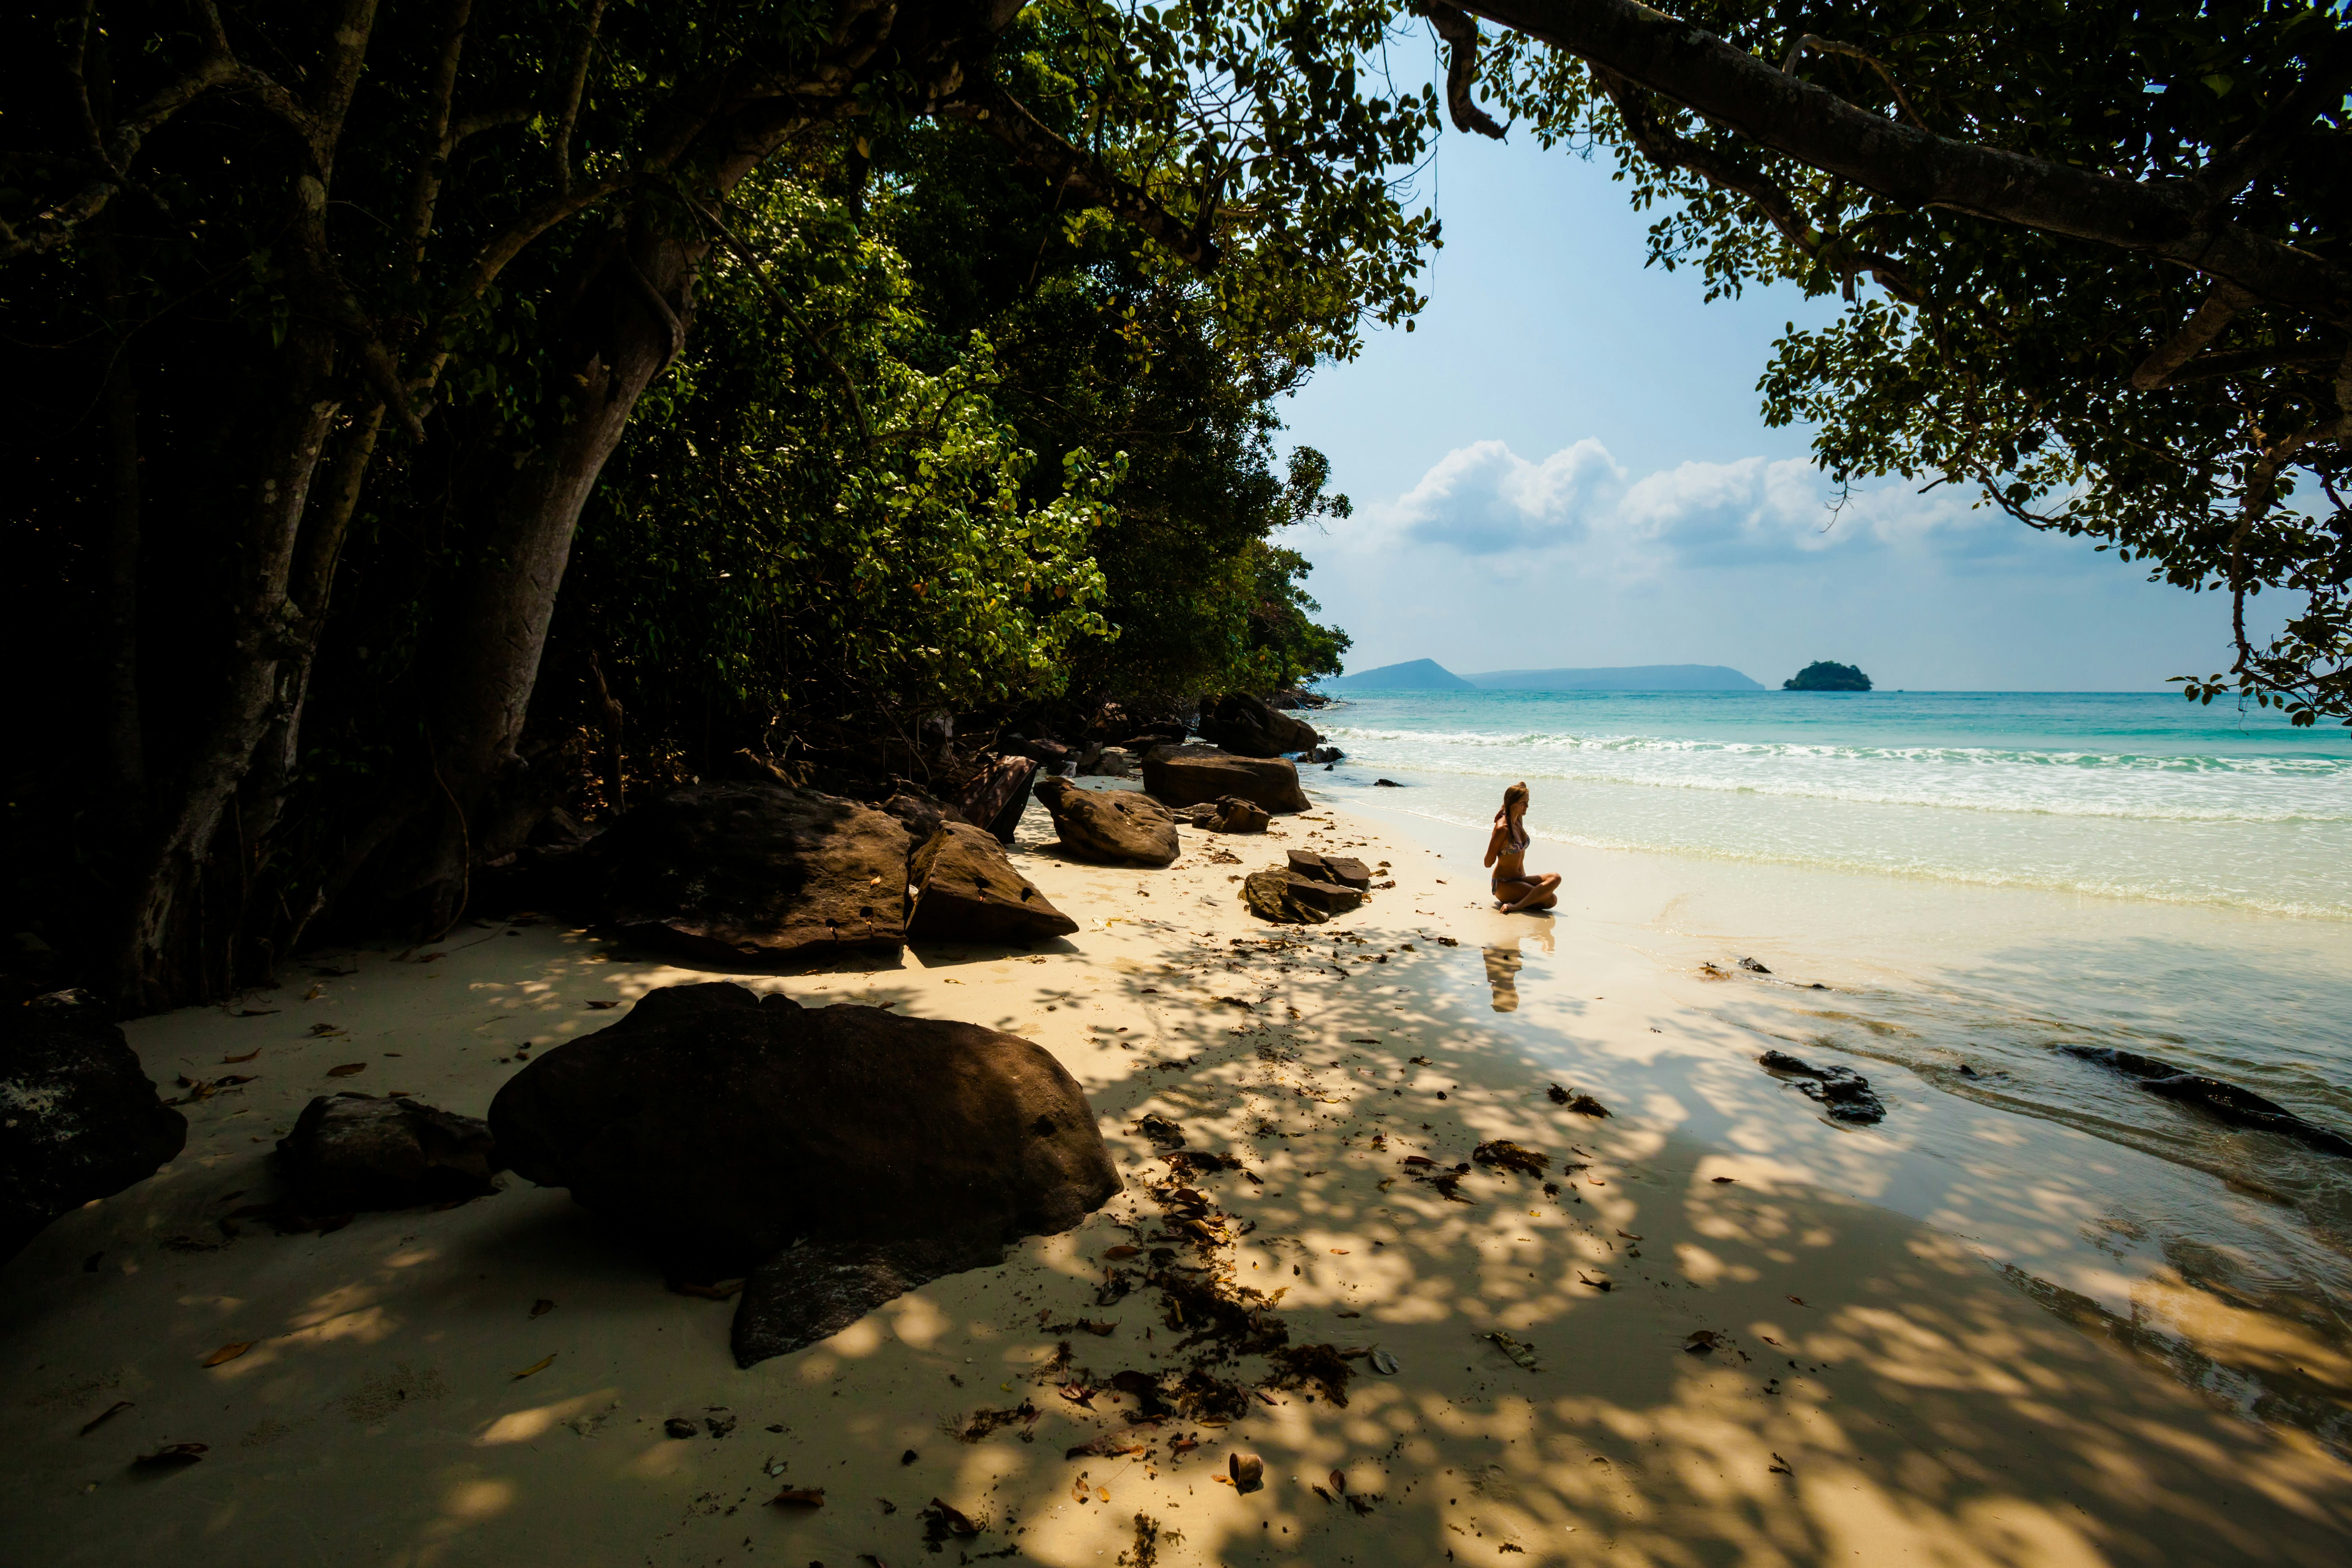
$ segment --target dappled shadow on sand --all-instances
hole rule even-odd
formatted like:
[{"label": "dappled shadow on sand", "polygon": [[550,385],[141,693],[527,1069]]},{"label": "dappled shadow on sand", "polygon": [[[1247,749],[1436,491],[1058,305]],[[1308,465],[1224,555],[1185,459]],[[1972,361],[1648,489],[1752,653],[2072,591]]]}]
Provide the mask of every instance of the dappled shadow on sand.
[{"label": "dappled shadow on sand", "polygon": [[[1013,1027],[1049,994],[1094,1047],[1074,1054],[1128,1187],[1074,1233],[1024,1243],[1005,1267],[939,1279],[809,1351],[737,1372],[726,1350],[730,1304],[681,1297],[561,1194],[520,1187],[446,1213],[364,1216],[333,1237],[242,1237],[228,1252],[174,1256],[171,1278],[89,1305],[165,1343],[125,1350],[150,1369],[101,1389],[13,1370],[57,1445],[80,1445],[110,1512],[103,1547],[49,1501],[18,1544],[37,1562],[359,1560],[392,1564],[824,1563],[1011,1560],[1066,1565],[1160,1563],[2339,1563],[2352,1533],[2352,1486],[2342,1465],[2301,1436],[2242,1424],[2194,1394],[2195,1368],[2158,1377],[1934,1232],[1789,1178],[1770,1159],[1701,1147],[1624,1102],[1604,1120],[1557,1104],[1523,1048],[1491,1027],[1490,994],[1409,982],[1436,952],[1425,936],[1370,923],[1212,938],[1148,916],[1161,958],[1089,967],[987,1020]],[[1293,1347],[1330,1345],[1350,1375],[1278,1388],[1267,1356],[1192,1335],[1188,1289],[1245,1301]],[[1186,1152],[1234,1157],[1240,1168],[1190,1172],[1207,1238],[1150,1191],[1171,1186],[1166,1151],[1139,1130],[1147,1112],[1179,1125]],[[1163,1387],[1202,1371],[1244,1391],[1237,1420],[1201,1407],[1153,1422],[1129,1371]],[[117,1486],[131,1455],[178,1439],[211,1443],[207,1461],[137,1488]],[[1510,1175],[1472,1159],[1496,1138],[1544,1153],[1542,1175]],[[864,972],[845,1001],[913,1004],[894,971]],[[1245,1496],[1214,1479],[1235,1450],[1263,1457],[1265,1485]],[[79,1425],[119,1397],[142,1406],[82,1439]],[[817,1509],[769,1506],[783,1489],[824,1492]],[[217,1342],[256,1345],[216,1369],[197,1366]],[[1549,1059],[1574,1059],[1571,1025]],[[2012,1201],[2040,1202],[2023,1172]]]}]

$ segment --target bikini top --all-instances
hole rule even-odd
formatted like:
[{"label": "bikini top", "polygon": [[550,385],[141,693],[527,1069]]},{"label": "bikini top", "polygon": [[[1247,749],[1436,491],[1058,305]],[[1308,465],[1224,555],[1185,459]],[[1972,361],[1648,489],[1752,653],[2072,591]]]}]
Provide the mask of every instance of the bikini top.
[{"label": "bikini top", "polygon": [[1523,825],[1507,820],[1503,825],[1507,842],[1512,849],[1523,852],[1531,844],[1531,837],[1526,833]]}]

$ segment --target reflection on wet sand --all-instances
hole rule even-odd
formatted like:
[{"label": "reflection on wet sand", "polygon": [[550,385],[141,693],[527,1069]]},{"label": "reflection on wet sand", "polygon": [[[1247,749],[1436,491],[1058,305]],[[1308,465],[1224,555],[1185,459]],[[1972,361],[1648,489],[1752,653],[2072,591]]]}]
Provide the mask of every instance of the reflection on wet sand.
[{"label": "reflection on wet sand", "polygon": [[[1519,1005],[1517,977],[1524,963],[1521,948],[1529,936],[1514,936],[1507,941],[1488,943],[1484,950],[1486,978],[1492,994],[1491,1010],[1501,1013],[1516,1011]],[[1544,918],[1539,929],[1530,934],[1543,954],[1552,953],[1557,942],[1549,919]]]}]

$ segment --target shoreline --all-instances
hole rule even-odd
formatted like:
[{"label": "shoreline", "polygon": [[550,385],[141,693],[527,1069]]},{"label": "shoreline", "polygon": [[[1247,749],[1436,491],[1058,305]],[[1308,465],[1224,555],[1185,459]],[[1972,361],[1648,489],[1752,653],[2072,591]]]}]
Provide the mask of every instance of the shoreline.
[{"label": "shoreline", "polygon": [[[152,1181],[58,1222],[5,1267],[6,1511],[27,1560],[91,1563],[144,1550],[183,1563],[360,1559],[413,1565],[567,1557],[581,1563],[916,1561],[934,1498],[986,1528],[945,1550],[1043,1563],[1853,1561],[2334,1563],[2352,1538],[2352,1468],[2295,1426],[2253,1426],[2112,1339],[2148,1276],[2075,1240],[2099,1159],[2068,1183],[2048,1151],[2097,1143],[2072,1129],[2045,1135],[1871,1065],[1891,1109],[1881,1131],[1837,1130],[1753,1065],[1756,1020],[1567,899],[1556,921],[1482,913],[1477,865],[1321,804],[1265,838],[1194,833],[1168,871],[1064,861],[1034,805],[1015,858],[1082,931],[1036,951],[933,950],[808,974],[714,974],[544,923],[464,927],[427,963],[370,950],[244,1005],[136,1021],[127,1031],[159,1083],[260,1046],[257,1082],[191,1106],[188,1152]],[[726,1351],[730,1307],[679,1296],[560,1193],[520,1184],[452,1211],[364,1215],[330,1236],[226,1235],[215,1218],[267,1181],[266,1152],[310,1094],[364,1086],[477,1115],[526,1050],[595,1029],[651,986],[702,978],[988,1024],[1037,1040],[1087,1088],[1128,1188],[1074,1231],[1015,1245],[1005,1266],[934,1281],[812,1349],[739,1373]],[[1139,1280],[1107,1305],[1105,1249],[1171,1236],[1166,1163],[1136,1124],[1149,1111],[1181,1123],[1189,1149],[1244,1164],[1189,1175],[1225,1242],[1181,1255],[1185,1270],[1268,1297],[1293,1345],[1360,1351],[1338,1393],[1307,1376],[1258,1396],[1228,1425],[1192,1413],[1145,1426],[1112,1373],[1193,1366],[1179,1296]],[[1391,861],[1397,886],[1324,927],[1270,928],[1248,917],[1228,879],[1308,844]],[[2300,1367],[2319,1404],[2352,1392],[2352,1364],[2267,1314],[2207,1323],[2273,1382]],[[1496,1138],[1544,1152],[1544,1178],[1471,1167],[1450,1195],[1427,1181]],[[209,1444],[204,1463],[152,1478],[124,1468],[131,1455],[186,1440]],[[1213,1480],[1234,1449],[1263,1456],[1265,1489],[1244,1496]],[[1604,1121],[1552,1103],[1553,1080],[1611,1106]],[[826,1490],[814,1511],[765,1507],[779,1487]],[[1222,1375],[1255,1390],[1272,1369],[1248,1354]],[[2105,1256],[2105,1279],[2042,1264]],[[215,1369],[198,1364],[220,1343],[260,1342]],[[2000,1247],[2042,1300],[1998,1272]]]}]

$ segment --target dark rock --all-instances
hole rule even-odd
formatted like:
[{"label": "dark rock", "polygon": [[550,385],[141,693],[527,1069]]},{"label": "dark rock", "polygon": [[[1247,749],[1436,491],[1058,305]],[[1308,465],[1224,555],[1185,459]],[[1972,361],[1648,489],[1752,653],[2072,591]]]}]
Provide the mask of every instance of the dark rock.
[{"label": "dark rock", "polygon": [[1309,803],[1299,785],[1296,765],[1287,760],[1239,756],[1213,746],[1188,744],[1156,748],[1143,760],[1143,779],[1147,792],[1172,806],[1197,804],[1235,795],[1274,814],[1307,810]]},{"label": "dark rock", "polygon": [[1277,923],[1319,923],[1331,916],[1359,908],[1367,897],[1361,890],[1306,875],[1287,866],[1250,874],[1244,881],[1241,897],[1255,915]]},{"label": "dark rock", "polygon": [[79,992],[0,1007],[0,1260],[11,1257],[52,1220],[94,1199],[110,1196],[151,1175],[180,1153],[187,1139],[185,1118],[163,1103],[121,1031]]},{"label": "dark rock", "polygon": [[1374,787],[1405,787],[1397,782],[1385,778],[1377,778],[1374,782]]},{"label": "dark rock", "polygon": [[1314,748],[1304,758],[1307,763],[1328,766],[1346,757],[1344,752],[1333,746],[1322,745]]},{"label": "dark rock", "polygon": [[1758,1058],[1759,1065],[1777,1075],[1797,1081],[1798,1089],[1822,1105],[1832,1119],[1857,1124],[1874,1124],[1883,1119],[1885,1110],[1865,1078],[1843,1067],[1816,1068],[1787,1053],[1770,1049]]},{"label": "dark rock", "polygon": [[871,808],[829,795],[765,783],[689,784],[635,808],[579,853],[576,887],[596,920],[634,935],[704,957],[771,959],[838,947],[898,947],[903,941],[908,834],[898,821]]},{"label": "dark rock", "polygon": [[995,837],[968,823],[944,823],[931,839],[916,851],[908,867],[912,905],[906,930],[909,941],[1027,943],[1076,931],[1077,923],[1054,907],[1040,891],[1016,870]]},{"label": "dark rock", "polygon": [[1035,761],[1025,757],[1000,757],[972,779],[961,793],[956,805],[966,821],[982,826],[1003,844],[1013,842],[1014,829],[1027,804],[1037,768]]},{"label": "dark rock", "polygon": [[2070,1045],[2063,1047],[2071,1055],[2104,1065],[2135,1078],[2145,1091],[2181,1103],[2196,1105],[2229,1124],[2278,1133],[2326,1153],[2352,1157],[2352,1139],[2313,1122],[2251,1090],[2156,1059],[2116,1048]]},{"label": "dark rock", "polygon": [[1756,973],[1768,975],[1773,973],[1769,967],[1751,957],[1742,957],[1738,961],[1740,968]]},{"label": "dark rock", "polygon": [[1269,758],[1306,751],[1319,743],[1321,737],[1308,725],[1257,698],[1235,692],[1220,698],[1203,708],[1198,728],[1202,737],[1222,749],[1246,757]]},{"label": "dark rock", "polygon": [[1173,816],[1151,795],[1129,790],[1087,790],[1065,779],[1047,779],[1035,787],[1035,795],[1053,817],[1061,843],[1082,858],[1105,862],[1165,866],[1175,858],[1180,847]]},{"label": "dark rock", "polygon": [[898,822],[915,847],[927,843],[944,823],[966,822],[970,820],[959,807],[940,802],[918,791],[902,788],[880,803],[877,809]]},{"label": "dark rock", "polygon": [[405,1208],[478,1196],[494,1190],[490,1177],[502,1167],[488,1123],[404,1098],[382,1098],[349,1091],[314,1098],[276,1148],[288,1183],[287,1204],[299,1214],[316,1215]]},{"label": "dark rock", "polygon": [[1371,880],[1370,868],[1356,858],[1326,856],[1311,850],[1292,849],[1286,852],[1289,867],[1294,873],[1312,879],[1337,884],[1360,891],[1369,891]]},{"label": "dark rock", "polygon": [[1138,775],[1138,755],[1124,746],[1112,745],[1090,748],[1087,760],[1081,763],[1077,771],[1081,775],[1119,778],[1132,778]]},{"label": "dark rock", "polygon": [[1040,739],[1026,742],[1022,748],[1024,754],[1039,763],[1048,773],[1056,773],[1068,764],[1072,749],[1065,743],[1055,741]]},{"label": "dark rock", "polygon": [[1199,828],[1223,833],[1255,833],[1265,831],[1270,824],[1270,814],[1253,802],[1235,796],[1223,796],[1216,800],[1190,806],[1176,814]]},{"label": "dark rock", "polygon": [[[754,1354],[782,1353],[795,1333],[828,1316],[782,1299],[828,1270],[852,1269],[878,1283],[839,1297],[869,1301],[889,1268],[908,1279],[943,1258],[985,1258],[1008,1240],[1068,1229],[1118,1189],[1119,1182],[1082,1090],[1051,1056],[1028,1041],[972,1024],[901,1017],[883,1009],[843,1005],[805,1010],[787,997],[719,982],[653,991],[611,1027],[550,1049],[509,1080],[490,1107],[489,1124],[510,1167],[534,1183],[569,1187],[575,1200],[647,1246],[677,1278],[731,1279],[775,1262],[764,1283],[746,1287],[740,1344]],[[825,1248],[794,1263],[777,1257],[796,1242]]]}]

